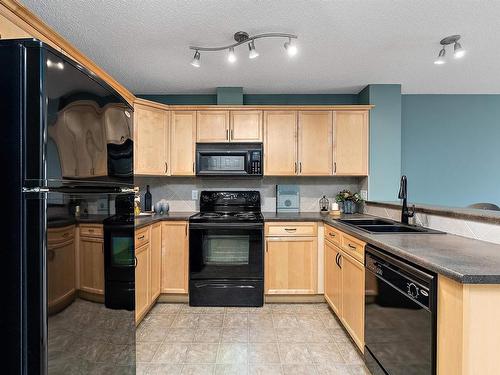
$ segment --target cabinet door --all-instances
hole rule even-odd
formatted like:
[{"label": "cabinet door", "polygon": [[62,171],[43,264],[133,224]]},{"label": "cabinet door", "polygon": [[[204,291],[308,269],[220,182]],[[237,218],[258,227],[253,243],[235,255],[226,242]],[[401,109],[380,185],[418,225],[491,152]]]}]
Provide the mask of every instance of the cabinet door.
[{"label": "cabinet door", "polygon": [[265,111],[264,114],[264,174],[277,176],[282,175],[288,176],[297,174],[297,115],[295,111]]},{"label": "cabinet door", "polygon": [[315,294],[317,291],[317,237],[299,237],[295,238],[285,237],[267,237],[266,242],[265,267],[265,294]]},{"label": "cabinet door", "polygon": [[149,273],[150,255],[149,244],[146,244],[135,250],[136,263],[135,274],[135,310],[136,322],[140,321],[148,309],[150,301],[149,297],[150,283]]},{"label": "cabinet door", "polygon": [[160,109],[140,105],[136,105],[134,109],[135,135],[134,174],[141,175],[163,175],[167,174],[168,164],[168,112]]},{"label": "cabinet door", "polygon": [[188,293],[188,230],[186,222],[163,222],[161,230],[162,251],[161,258],[162,265],[161,272],[161,289],[162,293],[179,293],[183,294]]},{"label": "cabinet door", "polygon": [[299,175],[331,175],[333,167],[332,158],[333,152],[332,131],[332,111],[301,111],[298,115],[298,158],[299,164],[298,169]]},{"label": "cabinet door", "polygon": [[195,150],[196,128],[196,111],[171,111],[171,131],[170,144],[171,175],[194,175],[194,160]]},{"label": "cabinet door", "polygon": [[365,288],[365,272],[364,265],[342,251],[340,261],[342,273],[342,320],[347,330],[361,351],[364,352],[364,316],[365,300],[364,296]]},{"label": "cabinet door", "polygon": [[231,129],[230,130],[230,140],[233,142],[262,142],[262,111],[231,111],[230,118]]},{"label": "cabinet door", "polygon": [[341,297],[342,285],[342,281],[341,270],[337,263],[337,258],[340,252],[338,248],[330,242],[325,240],[324,253],[325,251],[325,298],[338,317],[341,317],[342,309],[342,301]]},{"label": "cabinet door", "polygon": [[368,175],[368,111],[334,111],[334,127],[335,131],[334,142],[334,174],[339,175]]},{"label": "cabinet door", "polygon": [[48,282],[48,303],[49,311],[58,304],[72,297],[75,291],[75,243],[73,238],[65,242],[64,243],[49,245],[47,252]]},{"label": "cabinet door", "polygon": [[229,142],[229,111],[197,111],[197,142]]},{"label": "cabinet door", "polygon": [[103,242],[103,238],[80,237],[79,249],[80,253],[80,289],[87,292],[97,294],[104,294],[104,265]]},{"label": "cabinet door", "polygon": [[161,223],[152,224],[150,246],[151,250],[150,285],[151,285],[150,292],[150,302],[154,301],[160,294],[161,288]]}]

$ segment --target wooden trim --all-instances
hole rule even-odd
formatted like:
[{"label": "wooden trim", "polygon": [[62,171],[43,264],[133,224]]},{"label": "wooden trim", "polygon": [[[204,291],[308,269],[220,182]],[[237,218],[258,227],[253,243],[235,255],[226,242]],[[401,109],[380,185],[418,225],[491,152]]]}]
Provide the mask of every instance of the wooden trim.
[{"label": "wooden trim", "polygon": [[116,90],[131,104],[134,102],[135,97],[132,93],[119,83],[90,59],[46,24],[37,16],[25,7],[15,0],[1,0],[0,13],[25,31],[37,38],[41,36],[52,45],[58,46],[61,50],[61,52],[65,53],[108,83],[112,87]]},{"label": "wooden trim", "polygon": [[342,111],[358,111],[369,110],[373,108],[373,105],[250,105],[178,105],[172,105],[167,107],[171,110],[189,110],[193,111],[198,110],[274,110],[289,111],[314,110],[312,111],[320,110],[329,111],[327,110]]},{"label": "wooden trim", "polygon": [[134,101],[134,105],[142,105],[144,106],[162,110],[169,110],[169,106],[168,105],[157,102],[152,101],[140,98],[135,98]]}]

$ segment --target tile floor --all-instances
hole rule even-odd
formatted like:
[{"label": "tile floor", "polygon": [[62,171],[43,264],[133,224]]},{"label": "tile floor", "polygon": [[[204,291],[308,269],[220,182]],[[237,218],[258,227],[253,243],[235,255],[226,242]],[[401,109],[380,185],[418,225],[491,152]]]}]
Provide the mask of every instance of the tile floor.
[{"label": "tile floor", "polygon": [[261,308],[197,308],[182,304],[157,304],[141,323],[136,332],[136,348],[137,374],[229,374],[246,375],[261,374],[265,375],[282,374],[340,374],[370,374],[354,345],[346,335],[332,312],[326,304],[269,304]]}]

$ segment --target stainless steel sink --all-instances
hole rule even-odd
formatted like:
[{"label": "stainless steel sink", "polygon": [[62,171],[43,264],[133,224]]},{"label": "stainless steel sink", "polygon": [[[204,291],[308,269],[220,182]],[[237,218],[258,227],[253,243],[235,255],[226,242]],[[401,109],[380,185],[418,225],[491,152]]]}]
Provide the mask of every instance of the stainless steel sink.
[{"label": "stainless steel sink", "polygon": [[374,218],[372,219],[340,219],[339,221],[345,224],[366,232],[373,234],[389,234],[393,233],[400,234],[408,233],[417,234],[440,234],[445,232],[438,231],[428,228],[416,226],[408,225],[385,219]]}]

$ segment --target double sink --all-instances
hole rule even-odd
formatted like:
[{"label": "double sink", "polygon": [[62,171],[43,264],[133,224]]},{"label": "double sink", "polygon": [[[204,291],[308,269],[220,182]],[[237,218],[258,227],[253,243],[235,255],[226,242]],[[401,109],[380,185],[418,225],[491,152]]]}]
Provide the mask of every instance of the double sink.
[{"label": "double sink", "polygon": [[392,233],[399,234],[409,233],[414,234],[439,234],[444,232],[439,231],[423,227],[408,225],[385,219],[374,218],[372,219],[340,219],[339,221],[354,228],[373,234],[388,234]]}]

